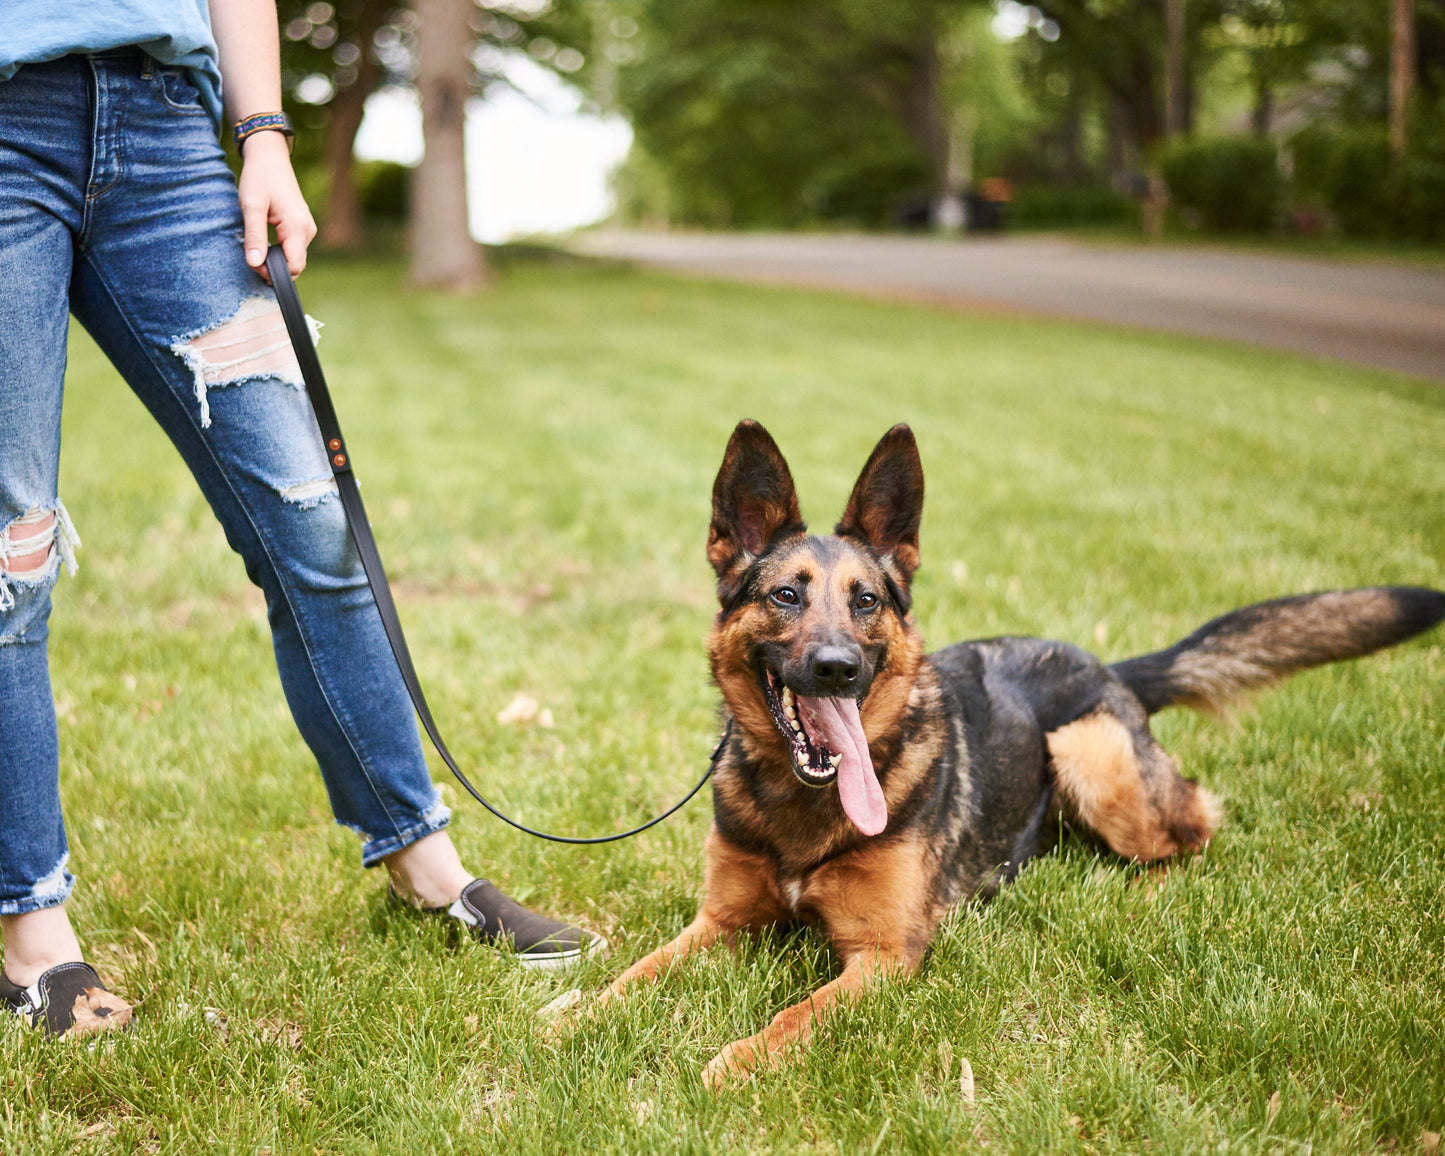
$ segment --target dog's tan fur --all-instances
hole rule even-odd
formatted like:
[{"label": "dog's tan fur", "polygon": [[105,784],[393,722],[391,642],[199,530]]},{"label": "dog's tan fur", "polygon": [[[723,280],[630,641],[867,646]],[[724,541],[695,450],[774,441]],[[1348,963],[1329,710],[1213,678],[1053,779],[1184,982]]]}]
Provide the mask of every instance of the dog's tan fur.
[{"label": "dog's tan fur", "polygon": [[[926,656],[910,610],[924,482],[912,434],[900,425],[883,438],[862,471],[833,537],[807,536],[786,462],[764,429],[746,421],[735,430],[717,477],[707,549],[722,606],[707,644],[711,669],[732,723],[713,780],[715,821],[705,843],[706,895],[697,916],[679,936],[624,971],[601,998],[610,1003],[636,982],[658,979],[690,952],[775,924],[808,918],[822,926],[844,964],[840,976],[777,1016],[761,1032],[726,1045],[703,1072],[710,1087],[775,1062],[789,1046],[809,1038],[819,1017],[883,979],[916,970],[939,921],[953,903],[991,893],[1047,842],[1051,822],[1063,818],[1128,860],[1153,861],[1205,846],[1219,824],[1219,806],[1208,792],[1183,777],[1149,731],[1148,714],[1174,703],[1213,705],[1298,669],[1391,645],[1445,618],[1445,594],[1414,587],[1299,596],[1245,608],[1215,620],[1171,649],[1108,666],[1069,645],[1016,637],[958,644]],[[838,791],[804,778],[771,695],[838,696],[817,683],[821,650],[857,656],[859,719],[888,812],[884,831],[866,837],[842,807]]]},{"label": "dog's tan fur", "polygon": [[[1065,800],[1065,811],[1072,821],[1099,834],[1112,851],[1127,859],[1146,861],[1168,858],[1189,847],[1199,847],[1213,836],[1219,821],[1219,805],[1206,790],[1180,779],[1166,753],[1152,741],[1141,760],[1134,735],[1115,715],[1102,710],[1048,734],[1047,741],[1058,790]],[[1146,764],[1153,764],[1153,773],[1146,773]],[[1183,799],[1173,797],[1182,788]]]}]

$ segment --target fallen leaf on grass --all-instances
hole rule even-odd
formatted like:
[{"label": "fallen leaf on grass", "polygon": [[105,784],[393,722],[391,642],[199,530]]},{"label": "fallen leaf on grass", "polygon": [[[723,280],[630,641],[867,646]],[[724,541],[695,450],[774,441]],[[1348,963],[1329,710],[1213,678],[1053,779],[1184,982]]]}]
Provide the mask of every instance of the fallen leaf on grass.
[{"label": "fallen leaf on grass", "polygon": [[536,717],[539,707],[537,700],[522,692],[517,692],[507,706],[497,713],[496,719],[499,723],[508,724],[514,724],[530,722]]},{"label": "fallen leaf on grass", "polygon": [[119,1029],[130,1023],[134,1013],[132,1006],[104,988],[88,987],[76,997],[71,1012],[73,1019],[72,1025],[65,1035],[65,1039],[76,1039],[88,1035]]},{"label": "fallen leaf on grass", "polygon": [[961,1060],[961,1071],[959,1084],[961,1097],[967,1102],[972,1104],[975,1100],[975,1082],[973,1070],[968,1059],[964,1056]]},{"label": "fallen leaf on grass", "polygon": [[536,1014],[540,1017],[549,1019],[555,1018],[577,1004],[582,998],[581,988],[574,988],[562,993],[538,1009]]},{"label": "fallen leaf on grass", "polygon": [[517,692],[509,704],[497,713],[497,722],[507,725],[524,725],[535,721],[540,727],[548,729],[554,727],[554,717],[550,708],[541,708],[537,700],[523,692]]},{"label": "fallen leaf on grass", "polygon": [[287,1047],[298,1052],[302,1044],[302,1032],[297,1025],[276,1017],[269,1017],[260,1021],[258,1025],[261,1038],[267,1042]]},{"label": "fallen leaf on grass", "polygon": [[1280,1108],[1281,1094],[1279,1090],[1275,1090],[1269,1098],[1266,1108],[1266,1116],[1267,1124],[1272,1124]]},{"label": "fallen leaf on grass", "polygon": [[1421,1151],[1428,1156],[1434,1156],[1441,1152],[1441,1133],[1427,1130],[1422,1130],[1420,1137]]}]

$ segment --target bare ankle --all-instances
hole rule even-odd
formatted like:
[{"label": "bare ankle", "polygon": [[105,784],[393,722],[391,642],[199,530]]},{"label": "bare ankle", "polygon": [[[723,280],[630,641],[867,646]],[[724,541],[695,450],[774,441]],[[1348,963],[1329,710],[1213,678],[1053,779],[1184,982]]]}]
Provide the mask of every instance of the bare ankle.
[{"label": "bare ankle", "polygon": [[3,937],[4,959],[3,972],[11,982],[21,987],[30,987],[46,970],[63,963],[82,961],[83,955],[63,905],[18,915],[0,916],[0,933]]},{"label": "bare ankle", "polygon": [[473,877],[462,865],[448,834],[444,831],[437,831],[383,859],[393,886],[402,897],[424,907],[448,906],[458,898],[462,889]]}]

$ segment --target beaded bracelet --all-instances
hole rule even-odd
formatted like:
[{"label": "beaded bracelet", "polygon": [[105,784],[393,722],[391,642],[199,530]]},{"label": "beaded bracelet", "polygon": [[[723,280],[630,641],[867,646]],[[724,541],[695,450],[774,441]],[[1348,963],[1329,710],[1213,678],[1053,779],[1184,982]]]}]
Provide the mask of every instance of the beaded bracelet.
[{"label": "beaded bracelet", "polygon": [[289,117],[283,112],[256,113],[235,123],[233,130],[234,140],[239,153],[245,140],[255,133],[266,131],[278,131],[286,138],[289,151],[294,145],[294,131]]}]

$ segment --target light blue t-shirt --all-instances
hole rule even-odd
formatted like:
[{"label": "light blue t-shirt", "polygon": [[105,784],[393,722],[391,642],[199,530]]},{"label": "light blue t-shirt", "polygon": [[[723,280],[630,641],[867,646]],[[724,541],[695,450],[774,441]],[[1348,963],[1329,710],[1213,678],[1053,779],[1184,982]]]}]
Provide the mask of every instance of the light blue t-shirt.
[{"label": "light blue t-shirt", "polygon": [[221,81],[216,44],[211,29],[207,0],[84,0],[78,3],[53,0],[0,0],[0,81],[9,79],[20,65],[53,60],[72,53],[99,52],[126,46],[137,47],[161,64],[186,69],[219,130],[222,124]]}]

